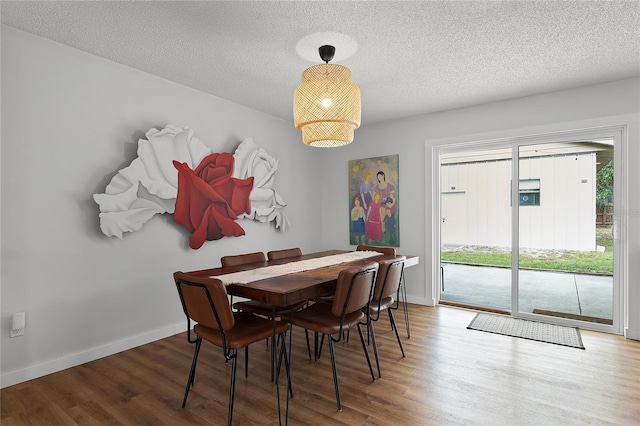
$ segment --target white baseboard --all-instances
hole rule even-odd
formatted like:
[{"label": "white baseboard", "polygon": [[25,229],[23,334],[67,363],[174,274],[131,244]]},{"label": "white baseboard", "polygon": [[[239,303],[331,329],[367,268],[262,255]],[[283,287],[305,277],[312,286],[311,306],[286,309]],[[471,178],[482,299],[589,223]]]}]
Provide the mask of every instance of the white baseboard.
[{"label": "white baseboard", "polygon": [[0,374],[0,389],[60,371],[120,352],[177,334],[186,331],[187,326],[186,321],[181,321],[180,323],[158,329],[100,346],[49,361]]},{"label": "white baseboard", "polygon": [[640,340],[640,330],[634,329],[627,327],[624,332],[624,336],[628,339],[636,340]]}]

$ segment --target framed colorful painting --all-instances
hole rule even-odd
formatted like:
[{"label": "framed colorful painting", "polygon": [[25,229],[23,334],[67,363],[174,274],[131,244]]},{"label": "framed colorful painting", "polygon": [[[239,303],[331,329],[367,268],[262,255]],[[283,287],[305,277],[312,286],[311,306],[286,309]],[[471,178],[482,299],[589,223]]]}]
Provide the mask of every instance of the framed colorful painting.
[{"label": "framed colorful painting", "polygon": [[394,155],[354,160],[348,161],[349,173],[349,200],[350,224],[349,228],[351,245],[365,244],[370,245],[399,247],[399,155]]}]

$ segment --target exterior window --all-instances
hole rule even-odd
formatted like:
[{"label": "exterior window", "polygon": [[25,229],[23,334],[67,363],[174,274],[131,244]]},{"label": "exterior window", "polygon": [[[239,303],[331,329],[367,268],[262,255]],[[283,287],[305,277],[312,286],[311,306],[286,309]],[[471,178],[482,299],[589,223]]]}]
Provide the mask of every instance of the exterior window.
[{"label": "exterior window", "polygon": [[519,181],[519,206],[540,206],[540,179],[525,179]]}]

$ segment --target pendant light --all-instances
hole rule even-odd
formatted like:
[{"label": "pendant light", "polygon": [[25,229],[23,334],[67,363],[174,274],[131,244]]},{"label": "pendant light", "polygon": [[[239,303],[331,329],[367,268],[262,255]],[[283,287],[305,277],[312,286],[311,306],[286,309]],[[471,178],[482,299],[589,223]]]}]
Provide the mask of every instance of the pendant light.
[{"label": "pendant light", "polygon": [[351,81],[351,71],[343,66],[329,63],[333,58],[335,51],[335,46],[324,45],[319,48],[320,57],[326,63],[307,68],[302,74],[302,84],[295,89],[293,106],[294,112],[294,126],[302,132],[303,142],[307,145],[317,147],[336,147],[346,145],[352,142],[354,137],[354,130],[360,126],[361,118],[361,108],[360,89]]}]

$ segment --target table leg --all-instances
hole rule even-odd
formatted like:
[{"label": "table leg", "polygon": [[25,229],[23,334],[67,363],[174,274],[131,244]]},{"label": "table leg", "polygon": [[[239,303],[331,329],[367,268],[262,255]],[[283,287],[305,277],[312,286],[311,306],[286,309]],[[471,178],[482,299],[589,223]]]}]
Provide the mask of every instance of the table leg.
[{"label": "table leg", "polygon": [[288,366],[288,383],[286,400],[285,421],[285,425],[288,425],[289,401],[293,396],[290,373],[291,374],[292,350],[292,345],[293,323],[293,317],[294,313],[292,310],[290,317],[289,340],[289,350],[287,355],[289,359]]},{"label": "table leg", "polygon": [[274,379],[275,371],[274,365],[275,367],[276,350],[275,346],[276,338],[275,336],[276,332],[275,306],[272,306],[272,313],[273,331],[273,335],[271,339],[271,356],[270,354],[271,360],[271,380],[273,383]]},{"label": "table leg", "polygon": [[401,285],[402,289],[404,314],[405,318],[405,322],[407,333],[407,337],[410,338],[410,328],[408,310],[408,305],[407,301],[406,288],[404,275],[404,271],[403,269],[401,276]]},{"label": "table leg", "polygon": [[278,342],[280,342],[280,351],[277,360],[275,383],[276,383],[278,398],[278,409],[279,425],[282,425],[281,416],[280,394],[278,384],[279,386],[279,381],[282,362],[284,360],[287,377],[286,396],[285,421],[285,425],[288,425],[289,401],[293,396],[291,381],[291,365],[292,335],[293,329],[291,320],[289,328],[289,348],[287,352],[286,332],[279,335]]}]

